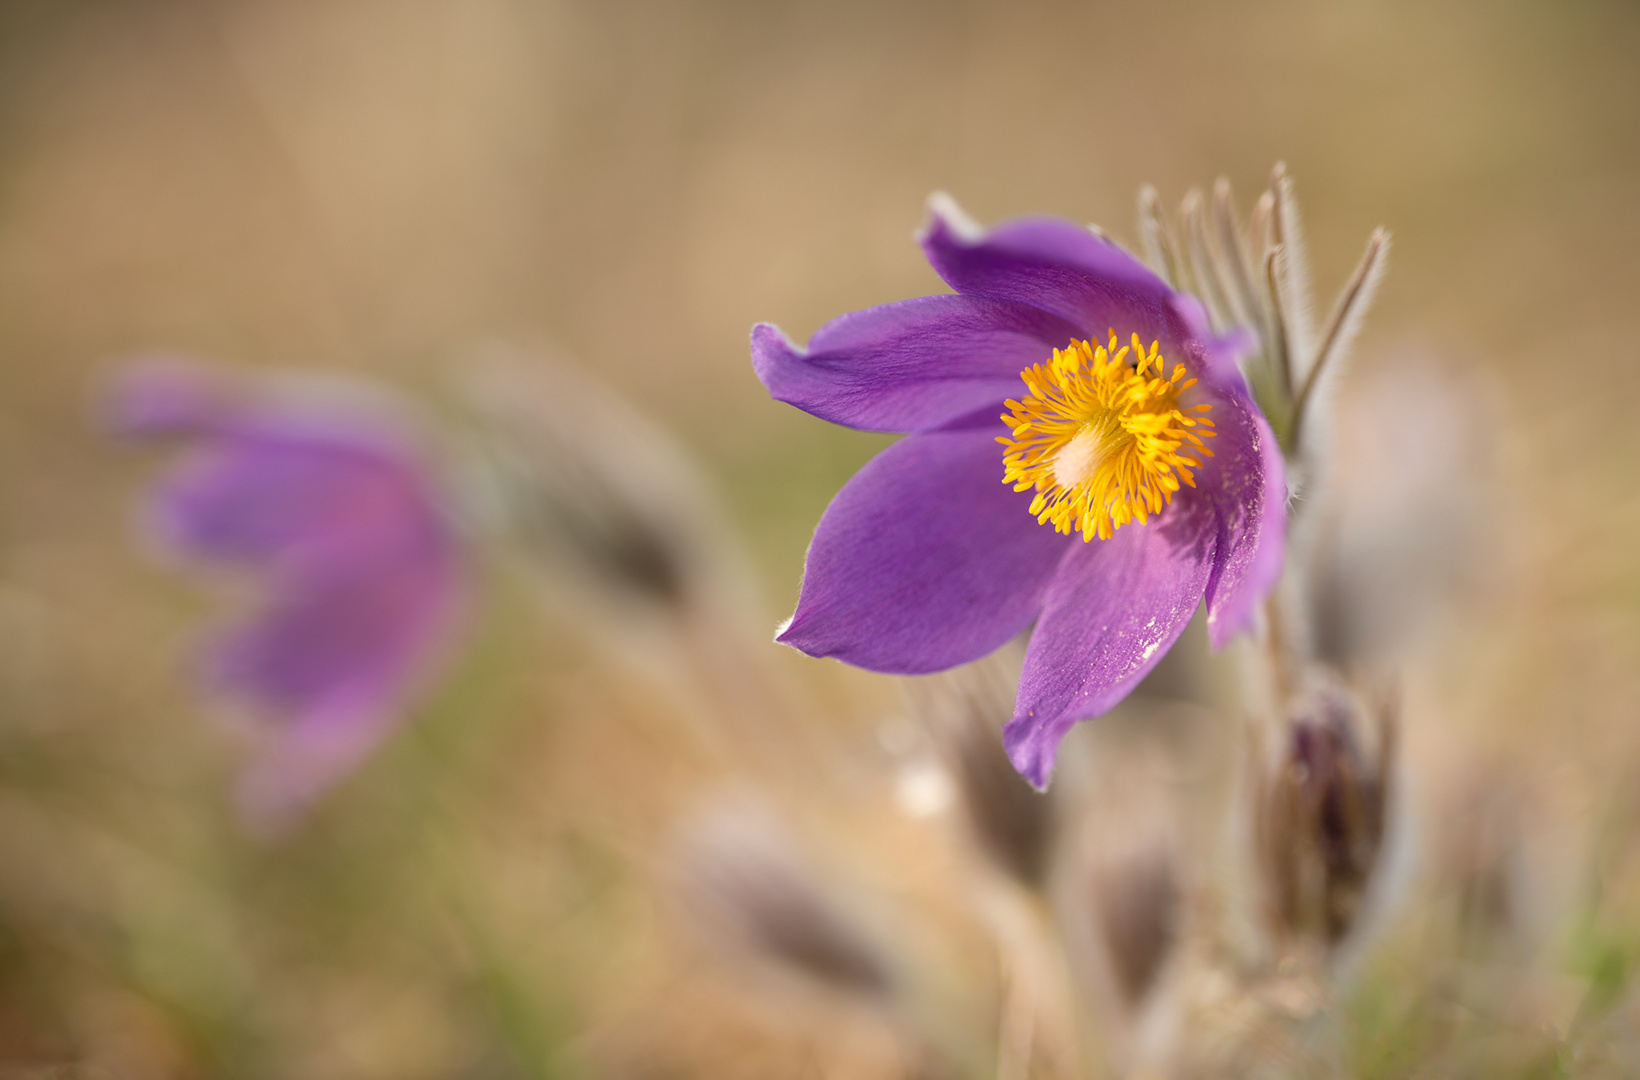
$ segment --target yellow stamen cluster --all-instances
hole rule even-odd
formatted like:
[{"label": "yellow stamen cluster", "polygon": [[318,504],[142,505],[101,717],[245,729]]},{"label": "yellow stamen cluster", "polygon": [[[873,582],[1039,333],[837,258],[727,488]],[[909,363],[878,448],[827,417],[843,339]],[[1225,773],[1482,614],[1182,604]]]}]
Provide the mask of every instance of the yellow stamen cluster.
[{"label": "yellow stamen cluster", "polygon": [[1181,408],[1180,396],[1198,382],[1178,363],[1169,377],[1155,341],[1147,352],[1136,333],[1130,346],[1120,346],[1112,330],[1108,348],[1080,340],[1021,373],[1029,392],[1023,401],[1007,400],[1008,414],[1002,415],[1013,436],[997,438],[1004,447],[1005,480],[1017,491],[1036,490],[1029,512],[1061,533],[1081,532],[1083,540],[1108,539],[1116,529],[1136,519],[1142,524],[1168,506],[1181,484],[1196,486],[1190,469],[1202,467],[1188,452],[1212,457],[1202,439],[1214,437],[1213,422],[1200,414],[1211,410],[1206,403]]}]

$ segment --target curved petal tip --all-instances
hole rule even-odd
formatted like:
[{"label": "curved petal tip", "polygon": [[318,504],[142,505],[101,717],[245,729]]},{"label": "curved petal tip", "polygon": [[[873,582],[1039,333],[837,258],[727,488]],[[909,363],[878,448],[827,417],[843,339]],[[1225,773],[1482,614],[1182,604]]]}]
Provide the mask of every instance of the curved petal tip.
[{"label": "curved petal tip", "polygon": [[1003,727],[1003,743],[1007,754],[1017,771],[1039,792],[1046,791],[1055,766],[1058,746],[1065,732],[1063,728],[1055,732],[1049,726],[1038,724],[1032,716],[1017,716]]},{"label": "curved petal tip", "polygon": [[207,428],[229,408],[234,394],[222,376],[208,366],[179,355],[157,353],[130,358],[107,381],[96,403],[97,421],[107,433],[120,438],[154,438],[193,433]]},{"label": "curved petal tip", "polygon": [[795,344],[776,326],[770,323],[758,323],[753,327],[750,337],[750,348],[755,374],[776,401],[788,401],[790,395],[786,386],[788,372],[806,356],[806,351]]},{"label": "curved petal tip", "polygon": [[919,244],[923,243],[932,235],[938,232],[946,232],[959,242],[971,245],[982,241],[986,233],[985,228],[963,210],[951,195],[943,191],[935,191],[929,195],[926,205],[928,218],[914,237]]}]

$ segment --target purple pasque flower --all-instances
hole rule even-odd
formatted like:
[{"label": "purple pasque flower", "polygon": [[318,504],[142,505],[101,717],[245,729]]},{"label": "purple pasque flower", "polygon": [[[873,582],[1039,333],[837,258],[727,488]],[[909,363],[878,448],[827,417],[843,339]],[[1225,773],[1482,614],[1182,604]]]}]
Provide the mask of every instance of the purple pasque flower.
[{"label": "purple pasque flower", "polygon": [[152,529],[165,550],[196,566],[246,571],[258,578],[264,598],[255,616],[209,643],[203,675],[208,686],[246,704],[268,720],[266,745],[241,779],[238,802],[249,823],[262,829],[283,826],[361,762],[397,723],[446,651],[464,605],[465,575],[454,526],[405,425],[376,406],[254,390],[197,367],[155,360],[127,368],[113,385],[109,418],[119,435],[186,438],[190,448],[150,495],[146,508]]},{"label": "purple pasque flower", "polygon": [[920,239],[932,266],[955,291],[845,314],[820,328],[803,350],[768,323],[752,330],[753,366],[774,397],[849,428],[908,434],[865,465],[831,501],[810,544],[798,607],[777,640],[875,671],[910,674],[938,671],[982,657],[1034,623],[1013,717],[1003,739],[1016,768],[1039,789],[1049,780],[1059,742],[1074,721],[1102,713],[1121,700],[1164,655],[1204,599],[1215,647],[1246,627],[1281,570],[1286,492],[1282,456],[1236,365],[1245,339],[1215,337],[1197,300],[1175,292],[1131,255],[1087,229],[1051,217],[1024,218],[983,231],[940,195]]}]

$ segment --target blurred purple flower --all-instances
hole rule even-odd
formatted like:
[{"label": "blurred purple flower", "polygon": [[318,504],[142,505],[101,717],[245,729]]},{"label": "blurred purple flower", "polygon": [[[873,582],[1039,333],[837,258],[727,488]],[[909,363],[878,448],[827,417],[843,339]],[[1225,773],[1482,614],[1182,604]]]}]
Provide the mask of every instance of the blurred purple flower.
[{"label": "blurred purple flower", "polygon": [[862,468],[831,502],[810,545],[798,607],[778,639],[809,653],[892,674],[929,673],[978,659],[1035,623],[1005,747],[1016,767],[1038,788],[1046,786],[1061,738],[1075,721],[1102,713],[1121,700],[1164,655],[1205,597],[1215,647],[1246,627],[1279,574],[1284,546],[1286,487],[1280,450],[1235,364],[1244,339],[1216,337],[1196,299],[1177,293],[1131,256],[1086,228],[1046,217],[1020,219],[983,232],[945,198],[936,196],[921,241],[931,265],[955,291],[849,313],[824,325],[802,350],[768,323],[752,330],[753,366],[773,396],[821,418],[858,429],[909,433]]},{"label": "blurred purple flower", "polygon": [[272,721],[269,743],[241,780],[239,806],[252,826],[274,829],[288,822],[360,763],[396,724],[445,653],[464,604],[465,576],[454,527],[404,426],[374,407],[247,391],[227,378],[172,361],[132,365],[116,381],[109,401],[112,428],[127,438],[187,438],[191,448],[154,490],[145,509],[164,549],[198,565],[249,571],[260,578],[265,599],[257,616],[213,641],[205,658],[205,684],[253,707]]}]

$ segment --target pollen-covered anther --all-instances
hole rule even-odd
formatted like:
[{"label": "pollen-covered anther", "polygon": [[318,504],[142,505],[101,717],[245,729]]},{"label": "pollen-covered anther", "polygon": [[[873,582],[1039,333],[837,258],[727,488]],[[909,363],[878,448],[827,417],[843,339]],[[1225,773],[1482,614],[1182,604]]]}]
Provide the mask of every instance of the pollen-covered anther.
[{"label": "pollen-covered anther", "polygon": [[1181,485],[1195,487],[1193,470],[1201,467],[1198,455],[1212,457],[1203,440],[1214,436],[1209,404],[1182,405],[1181,398],[1196,382],[1179,363],[1169,373],[1156,341],[1146,350],[1135,333],[1130,346],[1120,345],[1113,330],[1107,347],[1076,340],[1046,363],[1033,366],[1020,373],[1029,392],[1022,401],[1008,400],[1004,419],[1013,435],[997,439],[1004,447],[1005,480],[1017,491],[1036,490],[1029,512],[1061,533],[1081,532],[1083,540],[1108,539],[1116,529],[1134,520],[1143,523],[1166,508]]}]

